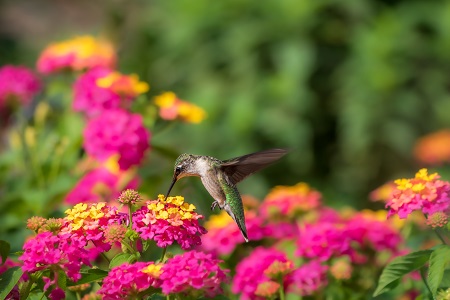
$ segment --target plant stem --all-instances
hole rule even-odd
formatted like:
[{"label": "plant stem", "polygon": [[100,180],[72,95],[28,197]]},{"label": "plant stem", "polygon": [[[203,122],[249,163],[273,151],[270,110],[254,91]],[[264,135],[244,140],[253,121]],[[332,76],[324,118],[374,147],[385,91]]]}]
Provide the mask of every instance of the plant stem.
[{"label": "plant stem", "polygon": [[160,261],[162,263],[164,259],[167,249],[167,247],[164,247],[163,250],[162,255]]},{"label": "plant stem", "polygon": [[438,229],[435,229],[434,231],[438,237],[444,245],[448,245],[447,244],[442,236],[439,232]]},{"label": "plant stem", "polygon": [[279,290],[280,300],[285,300],[285,295],[283,285],[281,281],[280,289]]},{"label": "plant stem", "polygon": [[129,226],[128,224],[129,229],[132,229],[132,204],[130,203],[128,204],[129,214]]}]

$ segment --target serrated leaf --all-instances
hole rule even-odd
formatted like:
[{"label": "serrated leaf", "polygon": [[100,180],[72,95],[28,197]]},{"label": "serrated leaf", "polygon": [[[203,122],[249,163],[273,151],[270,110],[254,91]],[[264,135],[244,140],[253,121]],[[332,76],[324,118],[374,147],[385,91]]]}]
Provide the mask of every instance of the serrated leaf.
[{"label": "serrated leaf", "polygon": [[393,260],[384,268],[382,273],[379,279],[378,285],[373,295],[374,297],[379,295],[392,289],[397,286],[401,278],[405,275],[411,272],[420,268],[427,263],[428,260],[432,251],[433,250],[425,250],[421,251],[413,252],[403,256],[398,257]]},{"label": "serrated leaf", "polygon": [[120,265],[129,261],[133,255],[129,253],[119,253],[112,259],[109,265],[109,268],[112,269],[112,268]]},{"label": "serrated leaf", "polygon": [[6,297],[9,293],[14,287],[17,283],[21,277],[23,273],[22,269],[19,267],[12,267],[14,268],[10,268],[2,274],[0,276],[0,299],[5,299]]},{"label": "serrated leaf", "polygon": [[82,276],[81,279],[74,283],[75,282],[70,282],[69,281],[68,286],[72,286],[82,284],[89,283],[100,280],[107,276],[108,272],[104,270],[98,269],[91,269],[89,270],[80,272],[81,276]]},{"label": "serrated leaf", "polygon": [[444,273],[446,266],[450,261],[450,246],[444,245],[440,245],[432,252],[429,259],[430,263],[428,273],[427,280],[430,290],[435,298],[438,289],[442,281]]},{"label": "serrated leaf", "polygon": [[4,264],[5,263],[8,256],[10,252],[10,245],[7,241],[1,240],[0,241],[0,255],[2,260],[2,264]]}]

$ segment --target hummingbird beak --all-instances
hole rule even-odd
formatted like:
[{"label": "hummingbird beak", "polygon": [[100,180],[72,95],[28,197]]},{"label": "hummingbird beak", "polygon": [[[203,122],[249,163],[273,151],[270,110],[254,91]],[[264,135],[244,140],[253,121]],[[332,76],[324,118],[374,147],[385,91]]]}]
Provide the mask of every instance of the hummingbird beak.
[{"label": "hummingbird beak", "polygon": [[174,185],[177,181],[177,176],[174,174],[172,182],[166,195],[165,199],[167,199],[168,195],[169,197],[170,192]]}]

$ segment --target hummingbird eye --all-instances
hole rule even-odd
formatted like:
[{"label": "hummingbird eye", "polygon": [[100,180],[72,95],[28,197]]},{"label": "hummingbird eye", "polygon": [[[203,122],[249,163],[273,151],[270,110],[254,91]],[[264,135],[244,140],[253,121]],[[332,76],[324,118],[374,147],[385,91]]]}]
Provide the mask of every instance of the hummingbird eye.
[{"label": "hummingbird eye", "polygon": [[177,166],[175,169],[175,173],[178,174],[180,173],[182,169],[181,166]]}]

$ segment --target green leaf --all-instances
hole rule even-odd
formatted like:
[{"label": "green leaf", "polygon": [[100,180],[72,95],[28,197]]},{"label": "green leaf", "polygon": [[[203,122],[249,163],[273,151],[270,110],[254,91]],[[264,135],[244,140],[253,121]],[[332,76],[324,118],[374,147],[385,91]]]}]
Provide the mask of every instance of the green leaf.
[{"label": "green leaf", "polygon": [[422,251],[412,252],[412,253],[396,258],[390,263],[385,267],[379,279],[378,285],[373,295],[374,297],[379,295],[392,289],[397,286],[401,278],[405,275],[411,272],[420,268],[427,263],[428,260],[432,251],[433,250],[424,250]]},{"label": "green leaf", "polygon": [[65,272],[63,270],[59,270],[57,273],[58,277],[57,280],[57,284],[61,289],[66,290],[67,286],[67,276]]},{"label": "green leaf", "polygon": [[5,263],[8,256],[10,252],[10,248],[11,248],[9,243],[3,240],[0,240],[0,255],[2,259],[2,264],[4,264]]},{"label": "green leaf", "polygon": [[109,267],[110,269],[114,267],[118,266],[132,259],[133,254],[127,253],[119,253],[112,259],[109,265]]},{"label": "green leaf", "polygon": [[70,282],[69,281],[68,286],[72,286],[82,284],[98,281],[102,279],[108,275],[108,272],[104,270],[98,269],[91,269],[89,270],[80,272],[82,277],[81,278],[81,279],[74,283],[75,282]]},{"label": "green leaf", "polygon": [[5,299],[6,297],[9,293],[14,287],[17,283],[21,277],[23,273],[22,269],[19,267],[12,267],[0,275],[0,299]]},{"label": "green leaf", "polygon": [[450,269],[444,271],[444,275],[440,285],[440,288],[445,288],[443,289],[450,288]]},{"label": "green leaf", "polygon": [[145,252],[149,247],[152,243],[154,241],[150,240],[144,240],[142,241],[143,247],[143,252]]},{"label": "green leaf", "polygon": [[163,300],[167,299],[167,297],[160,294],[154,294],[150,296],[149,300]]},{"label": "green leaf", "polygon": [[444,273],[446,266],[450,261],[450,246],[446,245],[440,245],[431,253],[430,258],[430,262],[427,279],[428,284],[431,291],[435,298],[437,291],[442,281]]}]

